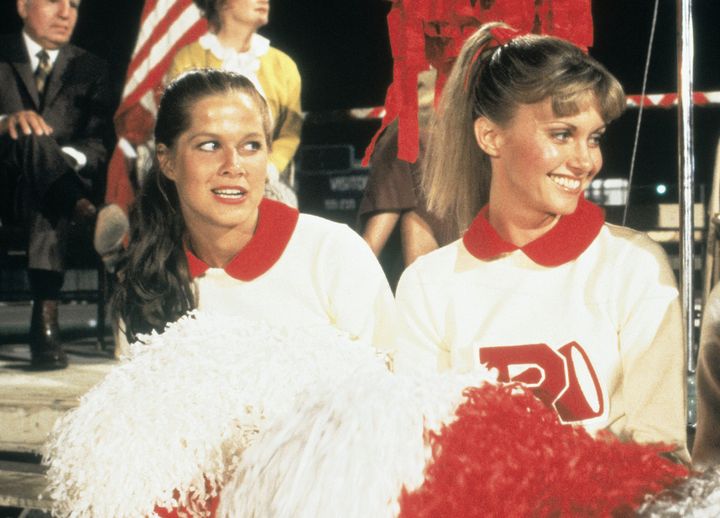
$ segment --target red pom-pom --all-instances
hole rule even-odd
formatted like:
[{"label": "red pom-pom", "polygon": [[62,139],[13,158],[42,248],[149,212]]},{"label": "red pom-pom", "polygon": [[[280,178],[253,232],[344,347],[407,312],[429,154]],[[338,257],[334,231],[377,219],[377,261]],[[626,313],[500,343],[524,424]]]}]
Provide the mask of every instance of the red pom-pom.
[{"label": "red pom-pom", "polygon": [[689,474],[687,468],[658,455],[673,450],[670,446],[623,443],[609,433],[602,433],[593,439],[583,428],[561,424],[553,411],[547,408],[533,395],[516,385],[486,385],[466,390],[467,400],[456,410],[457,420],[431,436],[433,459],[427,468],[424,484],[412,494],[404,490],[400,498],[401,518],[500,516],[620,516],[632,513],[642,502],[645,495],[658,492]]}]

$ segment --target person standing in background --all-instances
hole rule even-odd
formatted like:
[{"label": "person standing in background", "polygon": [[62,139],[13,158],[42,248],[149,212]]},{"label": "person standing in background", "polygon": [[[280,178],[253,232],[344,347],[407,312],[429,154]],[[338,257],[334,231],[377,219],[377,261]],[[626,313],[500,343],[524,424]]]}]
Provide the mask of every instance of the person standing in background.
[{"label": "person standing in background", "polygon": [[[431,69],[418,74],[418,104],[419,142],[420,152],[414,164],[398,158],[398,122],[394,121],[384,131],[377,141],[370,159],[368,180],[358,212],[358,222],[362,236],[376,255],[380,258],[391,285],[395,286],[403,269],[414,262],[416,258],[457,239],[458,234],[449,219],[442,220],[428,211],[420,185],[425,144],[428,129],[433,113],[436,71]],[[399,224],[399,233],[395,231]]]}]

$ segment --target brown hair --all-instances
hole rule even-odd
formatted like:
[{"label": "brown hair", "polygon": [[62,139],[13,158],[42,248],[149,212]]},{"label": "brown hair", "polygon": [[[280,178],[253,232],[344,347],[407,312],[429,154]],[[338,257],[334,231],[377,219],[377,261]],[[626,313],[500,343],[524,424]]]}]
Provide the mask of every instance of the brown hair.
[{"label": "brown hair", "polygon": [[621,115],[625,107],[625,96],[621,85],[605,67],[570,42],[549,36],[529,35],[517,37],[502,45],[487,45],[495,40],[491,29],[510,27],[498,22],[484,25],[467,39],[454,65],[441,97],[439,111],[432,128],[422,185],[427,197],[429,209],[444,218],[452,218],[460,231],[466,229],[480,208],[487,202],[491,175],[489,158],[476,143],[473,127],[476,118],[485,117],[501,125],[511,121],[519,104],[532,104],[550,97],[555,115],[564,116],[578,114],[589,94],[594,97],[605,122],[610,122]]},{"label": "brown hair", "polygon": [[211,29],[215,32],[220,31],[222,24],[220,12],[223,7],[226,0],[192,0],[201,12],[202,16],[206,18]]},{"label": "brown hair", "polygon": [[[178,194],[174,182],[161,173],[156,160],[146,177],[130,214],[130,242],[118,275],[119,281],[113,296],[112,306],[116,317],[122,319],[125,325],[124,331],[129,341],[134,341],[138,334],[163,330],[167,324],[175,321],[196,306],[183,244],[186,228],[180,209]],[[262,118],[266,142],[269,147],[271,127],[269,111],[265,100],[257,91],[250,80],[241,75],[221,70],[204,69],[190,71],[179,76],[167,86],[159,106],[155,131],[155,142],[173,148],[181,134],[191,126],[191,109],[200,100],[208,96],[239,92],[247,94],[254,100]]]}]

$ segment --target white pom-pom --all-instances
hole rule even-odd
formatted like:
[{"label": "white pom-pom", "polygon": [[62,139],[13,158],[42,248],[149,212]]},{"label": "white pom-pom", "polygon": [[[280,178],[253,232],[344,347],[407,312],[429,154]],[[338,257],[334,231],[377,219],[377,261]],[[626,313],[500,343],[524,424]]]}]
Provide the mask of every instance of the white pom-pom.
[{"label": "white pom-pom", "polygon": [[265,323],[215,317],[196,312],[167,327],[164,333],[145,336],[142,343],[133,344],[129,361],[117,367],[82,399],[79,406],[58,421],[46,446],[45,461],[48,465],[49,489],[56,515],[74,517],[97,516],[132,517],[153,515],[154,506],[175,506],[173,491],[177,489],[181,503],[187,503],[190,492],[201,502],[206,496],[206,482],[212,487],[222,484],[234,470],[241,453],[275,417],[294,410],[297,395],[311,385],[334,386],[351,374],[357,364],[375,363],[379,370],[381,362],[369,345],[352,341],[334,328],[288,329],[273,327]]}]

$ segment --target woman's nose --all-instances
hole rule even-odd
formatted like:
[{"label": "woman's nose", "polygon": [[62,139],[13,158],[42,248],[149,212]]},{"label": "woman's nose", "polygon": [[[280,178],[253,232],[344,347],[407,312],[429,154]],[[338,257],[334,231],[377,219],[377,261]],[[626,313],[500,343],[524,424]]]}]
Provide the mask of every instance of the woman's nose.
[{"label": "woman's nose", "polygon": [[225,159],[221,170],[221,174],[226,175],[242,175],[245,171],[241,155],[234,149],[229,149],[225,155]]},{"label": "woman's nose", "polygon": [[575,170],[581,173],[586,174],[592,172],[595,166],[594,158],[590,149],[586,144],[580,142],[575,147],[569,165]]}]

